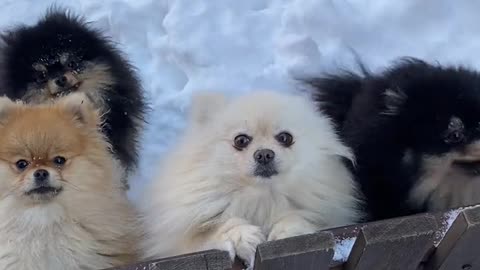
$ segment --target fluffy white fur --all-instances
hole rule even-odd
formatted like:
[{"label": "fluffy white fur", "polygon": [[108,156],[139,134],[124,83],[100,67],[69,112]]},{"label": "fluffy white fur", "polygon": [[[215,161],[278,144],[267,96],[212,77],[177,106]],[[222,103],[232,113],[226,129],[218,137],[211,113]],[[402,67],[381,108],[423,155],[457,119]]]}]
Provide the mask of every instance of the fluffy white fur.
[{"label": "fluffy white fur", "polygon": [[[321,229],[353,223],[360,217],[356,210],[357,202],[355,185],[348,170],[341,161],[342,157],[353,159],[351,151],[341,143],[328,119],[315,110],[314,106],[305,98],[272,92],[255,92],[229,102],[220,94],[209,93],[195,97],[192,110],[191,122],[184,137],[174,151],[169,154],[149,191],[145,222],[148,232],[144,247],[145,258],[162,257],[208,249],[228,250],[231,257],[238,256],[252,267],[257,245],[267,240],[274,240],[314,232]],[[270,148],[276,153],[275,160],[279,174],[269,178],[262,178],[253,175],[254,162],[253,153],[260,148]],[[233,140],[239,133],[245,133],[253,138],[251,144],[241,152],[233,148]],[[282,131],[288,131],[293,135],[295,143],[289,148],[283,147],[273,138]]]}]

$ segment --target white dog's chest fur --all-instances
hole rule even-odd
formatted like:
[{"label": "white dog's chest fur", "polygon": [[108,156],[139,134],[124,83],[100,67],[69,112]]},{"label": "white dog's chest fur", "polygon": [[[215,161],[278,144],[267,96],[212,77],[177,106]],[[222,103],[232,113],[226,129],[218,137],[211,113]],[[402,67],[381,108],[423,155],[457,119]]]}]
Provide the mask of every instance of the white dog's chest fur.
[{"label": "white dog's chest fur", "polygon": [[4,215],[5,211],[0,211],[0,255],[0,269],[5,270],[28,270],[32,269],[45,270],[84,269],[99,269],[109,267],[109,263],[103,257],[96,254],[96,249],[101,247],[84,228],[73,220],[65,217],[63,209],[60,206],[54,205],[46,207],[44,206],[33,209],[27,209],[20,213],[10,213],[10,215]]},{"label": "white dog's chest fur", "polygon": [[249,221],[253,225],[260,226],[266,233],[270,230],[273,223],[291,210],[295,210],[286,197],[277,191],[275,191],[268,187],[247,188],[237,193],[231,198],[231,203],[224,213],[230,216],[238,217]]}]

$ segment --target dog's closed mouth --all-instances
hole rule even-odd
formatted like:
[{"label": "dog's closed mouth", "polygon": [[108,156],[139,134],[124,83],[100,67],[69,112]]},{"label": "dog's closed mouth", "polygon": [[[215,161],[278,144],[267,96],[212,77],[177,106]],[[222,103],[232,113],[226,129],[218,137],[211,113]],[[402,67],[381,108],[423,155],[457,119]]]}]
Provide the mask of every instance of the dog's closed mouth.
[{"label": "dog's closed mouth", "polygon": [[79,82],[75,84],[68,88],[66,88],[63,90],[56,92],[56,93],[52,95],[56,97],[61,97],[71,93],[75,91],[81,86],[82,82]]},{"label": "dog's closed mouth", "polygon": [[47,194],[52,195],[56,195],[62,191],[62,188],[56,188],[49,186],[43,186],[36,188],[28,191],[27,190],[26,195],[35,195],[33,194],[41,195],[45,195]]},{"label": "dog's closed mouth", "polygon": [[272,166],[256,166],[255,170],[254,171],[254,175],[257,176],[264,178],[270,178],[273,176],[278,174],[278,171]]},{"label": "dog's closed mouth", "polygon": [[78,82],[76,83],[64,91],[63,90],[64,94],[68,94],[74,91],[75,91],[81,86],[82,82]]}]

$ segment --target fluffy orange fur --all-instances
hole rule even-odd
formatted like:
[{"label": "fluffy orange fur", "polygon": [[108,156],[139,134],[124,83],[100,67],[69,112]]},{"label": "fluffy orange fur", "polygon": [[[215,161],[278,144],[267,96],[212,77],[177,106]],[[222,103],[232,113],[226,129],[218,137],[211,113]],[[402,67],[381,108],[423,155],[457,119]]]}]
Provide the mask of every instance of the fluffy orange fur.
[{"label": "fluffy orange fur", "polygon": [[[136,213],[130,204],[122,187],[119,167],[109,150],[109,145],[99,130],[100,120],[98,113],[82,94],[74,94],[66,97],[53,104],[30,106],[13,102],[5,98],[0,99],[0,269],[99,269],[126,264],[135,260],[138,231],[136,224]],[[39,169],[43,169],[49,172],[51,185],[61,190],[51,196],[27,194],[34,182],[32,174]],[[21,171],[15,164],[20,160],[28,161],[28,166]],[[66,161],[61,167],[53,161],[58,156],[64,157]]]}]

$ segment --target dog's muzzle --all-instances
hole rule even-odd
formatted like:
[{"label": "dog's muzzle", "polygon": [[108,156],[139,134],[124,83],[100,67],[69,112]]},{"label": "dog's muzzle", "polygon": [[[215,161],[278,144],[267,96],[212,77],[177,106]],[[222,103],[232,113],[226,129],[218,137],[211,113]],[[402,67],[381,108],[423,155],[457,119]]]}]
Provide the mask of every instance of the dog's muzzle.
[{"label": "dog's muzzle", "polygon": [[253,157],[256,163],[256,165],[254,171],[254,175],[260,177],[269,178],[277,174],[278,174],[274,160],[275,160],[275,153],[273,150],[269,149],[260,149],[256,151],[255,152],[253,156]]}]

